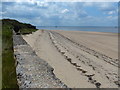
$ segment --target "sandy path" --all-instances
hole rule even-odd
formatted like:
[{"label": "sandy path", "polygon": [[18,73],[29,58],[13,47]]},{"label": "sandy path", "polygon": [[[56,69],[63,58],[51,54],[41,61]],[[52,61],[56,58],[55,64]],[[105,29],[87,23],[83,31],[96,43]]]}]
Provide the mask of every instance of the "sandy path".
[{"label": "sandy path", "polygon": [[31,46],[36,52],[38,56],[45,60],[55,69],[54,72],[57,78],[58,78],[63,82],[69,87],[74,88],[86,88],[103,87],[107,88],[109,87],[114,88],[112,87],[117,87],[116,82],[117,84],[117,71],[117,63],[112,58],[105,56],[104,55],[104,54],[99,53],[88,48],[82,46],[67,38],[62,35],[52,31],[41,31],[39,30],[33,34],[25,36],[22,37],[31,45]]},{"label": "sandy path", "polygon": [[53,72],[53,68],[45,61],[43,60],[39,57],[38,57],[34,51],[25,41],[20,35],[13,35],[14,49],[14,55],[16,59],[16,67],[17,79],[19,87],[20,88],[67,88],[67,86],[62,83],[58,78],[56,78]]}]

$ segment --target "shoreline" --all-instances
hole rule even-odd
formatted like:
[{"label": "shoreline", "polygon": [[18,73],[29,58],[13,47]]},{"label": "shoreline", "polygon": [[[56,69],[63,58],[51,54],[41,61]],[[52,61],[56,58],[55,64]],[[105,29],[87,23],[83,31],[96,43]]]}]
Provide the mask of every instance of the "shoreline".
[{"label": "shoreline", "polygon": [[[58,25],[58,28],[53,27],[55,26],[49,26],[51,27],[47,26],[43,26],[43,27],[47,27],[48,28],[39,28],[39,25],[38,27],[39,31],[41,29],[46,30],[55,30],[59,31],[57,30],[68,31],[79,31],[92,32],[97,32],[110,33],[119,33],[118,28],[112,27],[80,27],[80,29],[74,29],[76,28],[72,29],[74,28],[70,29],[72,28],[66,29],[63,25],[64,28],[60,28],[63,26],[60,27]],[[109,29],[108,28],[110,29],[113,28],[113,30],[107,30],[109,31],[103,30],[105,31],[101,30],[105,28]],[[73,27],[71,26],[66,26],[69,27]],[[76,26],[75,25],[75,27],[76,27]],[[79,26],[78,25],[78,27],[79,27]],[[49,28],[50,28],[51,29],[49,29]],[[101,29],[100,30],[100,28],[101,28]],[[97,29],[98,29],[98,30],[97,31]],[[114,30],[115,29],[117,30]]]}]

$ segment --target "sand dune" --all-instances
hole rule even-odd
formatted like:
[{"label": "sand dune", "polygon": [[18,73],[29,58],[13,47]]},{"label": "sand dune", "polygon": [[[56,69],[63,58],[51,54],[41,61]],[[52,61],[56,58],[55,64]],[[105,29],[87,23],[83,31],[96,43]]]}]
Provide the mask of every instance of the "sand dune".
[{"label": "sand dune", "polygon": [[57,78],[58,78],[68,86],[68,87],[73,88],[96,88],[94,87],[101,88],[114,88],[118,87],[118,57],[117,52],[118,54],[117,41],[117,34],[107,33],[90,32],[74,31],[54,31],[40,30],[32,34],[24,36],[23,37],[27,42],[35,51],[37,55],[41,58],[45,60],[54,68],[54,72]]}]

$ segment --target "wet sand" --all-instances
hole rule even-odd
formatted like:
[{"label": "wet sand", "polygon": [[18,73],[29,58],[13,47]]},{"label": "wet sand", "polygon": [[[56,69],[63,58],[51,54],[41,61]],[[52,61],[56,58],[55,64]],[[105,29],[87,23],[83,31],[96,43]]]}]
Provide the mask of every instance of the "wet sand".
[{"label": "wet sand", "polygon": [[56,76],[58,78],[69,87],[72,88],[100,88],[114,88],[118,87],[118,61],[118,38],[117,34],[111,33],[90,32],[76,31],[54,31],[40,30],[32,34],[23,36],[23,37],[26,41],[35,51],[38,56],[49,63],[54,69],[54,73]]}]

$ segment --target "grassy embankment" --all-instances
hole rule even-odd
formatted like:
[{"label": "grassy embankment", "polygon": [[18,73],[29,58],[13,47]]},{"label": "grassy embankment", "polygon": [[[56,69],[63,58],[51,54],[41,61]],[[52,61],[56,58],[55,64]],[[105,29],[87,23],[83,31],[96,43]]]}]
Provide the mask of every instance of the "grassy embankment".
[{"label": "grassy embankment", "polygon": [[5,19],[3,19],[2,22],[2,88],[18,88],[16,74],[16,69],[14,56],[13,45],[13,39],[12,37],[13,33],[12,29],[13,30],[18,34],[27,34],[32,33],[32,32],[37,30],[36,27],[29,24],[21,23],[15,20]]}]

